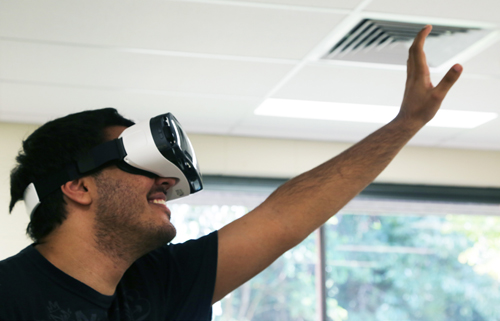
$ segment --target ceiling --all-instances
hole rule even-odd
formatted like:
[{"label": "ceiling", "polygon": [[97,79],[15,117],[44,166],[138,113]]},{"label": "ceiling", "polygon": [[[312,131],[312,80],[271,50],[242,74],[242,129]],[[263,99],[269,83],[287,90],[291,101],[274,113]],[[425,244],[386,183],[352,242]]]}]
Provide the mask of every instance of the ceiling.
[{"label": "ceiling", "polygon": [[[355,142],[381,126],[376,124],[256,116],[253,111],[267,98],[278,98],[397,106],[401,102],[405,79],[405,68],[383,65],[330,62],[319,59],[354,21],[362,17],[371,17],[436,24],[479,25],[496,31],[500,25],[500,2],[496,0],[325,0],[192,0],[178,1],[156,0],[126,1],[0,0],[0,121],[11,122],[39,123],[73,112],[110,106],[115,107],[124,115],[137,121],[168,111],[172,112],[190,133]],[[457,58],[464,66],[464,73],[443,104],[446,109],[483,111],[500,113],[500,42],[498,30],[468,54]],[[412,145],[437,147],[500,150],[500,117],[474,129],[439,128],[433,127],[425,128],[411,141]],[[431,76],[437,82],[444,72],[435,69]]]}]

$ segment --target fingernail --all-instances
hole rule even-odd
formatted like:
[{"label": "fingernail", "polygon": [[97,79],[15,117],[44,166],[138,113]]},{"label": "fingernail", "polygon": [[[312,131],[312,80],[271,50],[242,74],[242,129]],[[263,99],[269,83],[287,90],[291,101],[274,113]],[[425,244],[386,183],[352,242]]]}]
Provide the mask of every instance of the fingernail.
[{"label": "fingernail", "polygon": [[461,72],[463,69],[464,68],[460,65],[458,64],[454,66],[453,65],[453,69],[457,72]]}]

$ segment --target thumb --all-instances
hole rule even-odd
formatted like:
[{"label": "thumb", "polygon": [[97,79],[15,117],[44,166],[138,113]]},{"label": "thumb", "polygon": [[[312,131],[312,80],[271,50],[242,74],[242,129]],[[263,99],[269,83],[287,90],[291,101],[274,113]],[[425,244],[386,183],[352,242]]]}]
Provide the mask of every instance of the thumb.
[{"label": "thumb", "polygon": [[442,100],[443,99],[444,99],[446,95],[451,88],[458,79],[460,76],[463,69],[463,68],[460,64],[456,64],[451,68],[439,83],[434,89],[434,95]]}]

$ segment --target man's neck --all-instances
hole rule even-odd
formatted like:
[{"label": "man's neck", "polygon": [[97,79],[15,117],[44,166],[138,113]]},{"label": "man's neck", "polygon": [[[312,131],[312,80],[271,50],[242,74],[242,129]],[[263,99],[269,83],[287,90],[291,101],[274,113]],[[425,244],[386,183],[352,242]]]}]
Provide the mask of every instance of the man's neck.
[{"label": "man's neck", "polygon": [[60,270],[104,295],[113,295],[120,280],[125,272],[133,262],[133,259],[128,260],[112,258],[97,250],[93,244],[80,240],[71,239],[59,240],[55,237],[45,242],[36,245],[35,248],[50,262]]}]

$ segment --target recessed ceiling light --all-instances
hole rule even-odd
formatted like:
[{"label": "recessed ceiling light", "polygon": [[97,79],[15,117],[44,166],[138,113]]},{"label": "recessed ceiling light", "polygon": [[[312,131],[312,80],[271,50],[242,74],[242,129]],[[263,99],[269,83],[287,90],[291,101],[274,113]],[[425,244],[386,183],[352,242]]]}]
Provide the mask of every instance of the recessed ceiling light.
[{"label": "recessed ceiling light", "polygon": [[[279,99],[268,99],[255,110],[256,115],[312,119],[374,123],[386,123],[392,120],[398,113],[400,107],[339,103],[314,101]],[[498,117],[498,114],[490,112],[463,111],[455,110],[445,110],[441,109],[431,121],[426,126],[457,128],[474,128],[479,126]]]}]

